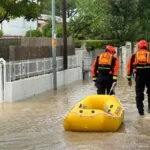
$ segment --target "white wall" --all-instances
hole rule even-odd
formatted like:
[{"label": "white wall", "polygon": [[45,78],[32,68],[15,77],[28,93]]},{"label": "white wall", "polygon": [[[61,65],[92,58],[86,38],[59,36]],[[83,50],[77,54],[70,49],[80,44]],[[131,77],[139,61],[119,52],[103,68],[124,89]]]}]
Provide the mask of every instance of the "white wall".
[{"label": "white wall", "polygon": [[0,102],[2,102],[3,98],[3,84],[2,71],[2,64],[0,62]]},{"label": "white wall", "polygon": [[22,17],[19,18],[17,18],[13,20],[8,21],[10,22],[4,21],[2,24],[2,26],[0,24],[0,30],[2,27],[3,32],[4,32],[4,36],[25,36],[26,32],[26,31],[30,30],[30,27],[32,31],[33,30],[37,28],[37,22],[36,20],[32,22],[33,21],[27,21]]},{"label": "white wall", "polygon": [[[24,79],[12,82],[6,82],[5,89],[5,98],[4,102],[11,102],[24,99],[25,98],[41,93],[45,91],[52,90],[53,88],[53,74],[51,73],[52,74],[47,74],[35,77]],[[57,87],[64,86],[62,85],[67,85],[78,80],[82,80],[82,72],[81,67],[77,67],[79,68],[74,68],[63,71],[57,72]]]}]

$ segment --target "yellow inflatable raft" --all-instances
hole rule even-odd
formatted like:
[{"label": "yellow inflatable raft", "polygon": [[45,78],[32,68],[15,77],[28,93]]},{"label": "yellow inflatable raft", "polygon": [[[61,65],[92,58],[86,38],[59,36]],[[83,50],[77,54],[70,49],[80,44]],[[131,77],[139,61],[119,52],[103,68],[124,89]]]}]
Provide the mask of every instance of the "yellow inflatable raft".
[{"label": "yellow inflatable raft", "polygon": [[91,95],[86,97],[75,105],[72,109],[65,117],[63,121],[63,123],[65,130],[70,131],[110,131],[112,132],[117,131],[121,124],[124,118],[124,111],[122,106],[120,102],[117,98],[117,97],[109,95]]}]

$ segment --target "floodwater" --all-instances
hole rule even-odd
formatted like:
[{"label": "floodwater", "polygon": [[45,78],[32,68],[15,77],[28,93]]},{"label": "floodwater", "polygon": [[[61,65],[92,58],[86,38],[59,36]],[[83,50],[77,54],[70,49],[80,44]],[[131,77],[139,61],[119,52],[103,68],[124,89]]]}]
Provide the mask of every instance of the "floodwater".
[{"label": "floodwater", "polygon": [[0,150],[150,150],[150,114],[146,113],[147,107],[147,100],[145,100],[145,116],[139,116],[136,107],[135,103],[135,99],[134,84],[131,88],[127,86],[127,80],[123,77],[119,79],[118,84],[116,89],[116,93],[118,97],[121,101],[124,107],[125,111],[125,117],[124,122],[118,132],[113,133],[111,132],[66,132],[63,127],[62,122],[64,116],[75,104],[86,96],[90,94],[96,94],[96,89],[90,79],[87,81],[79,81],[64,87],[60,88],[56,91],[49,91],[44,93],[25,100],[12,103],[6,103],[0,104]]}]

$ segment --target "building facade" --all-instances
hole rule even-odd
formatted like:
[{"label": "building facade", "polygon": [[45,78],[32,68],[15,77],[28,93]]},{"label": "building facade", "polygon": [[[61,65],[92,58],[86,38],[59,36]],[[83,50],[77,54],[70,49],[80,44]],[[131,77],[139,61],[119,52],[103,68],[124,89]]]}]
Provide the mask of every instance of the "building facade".
[{"label": "building facade", "polygon": [[15,36],[25,36],[26,32],[26,31],[30,30],[34,30],[37,29],[37,20],[33,21],[26,21],[22,16],[21,18],[17,18],[13,20],[8,21],[10,22],[5,21],[0,25],[0,29],[3,31],[4,35],[4,36],[8,37]]}]

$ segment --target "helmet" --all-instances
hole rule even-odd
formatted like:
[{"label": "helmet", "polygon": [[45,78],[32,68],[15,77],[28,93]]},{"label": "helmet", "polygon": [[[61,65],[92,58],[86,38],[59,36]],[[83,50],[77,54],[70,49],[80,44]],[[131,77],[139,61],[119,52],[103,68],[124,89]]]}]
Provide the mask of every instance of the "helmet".
[{"label": "helmet", "polygon": [[148,48],[148,43],[144,40],[142,40],[138,42],[138,50],[142,49],[143,48],[149,49]]},{"label": "helmet", "polygon": [[111,54],[115,54],[116,52],[115,48],[113,46],[109,45],[106,46],[106,51],[110,52]]}]

